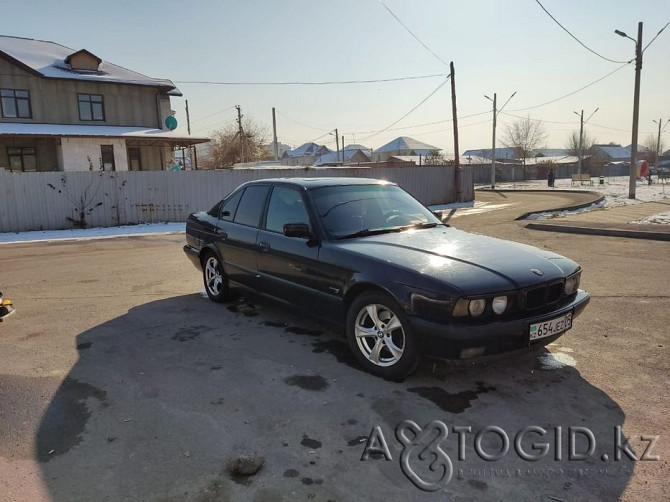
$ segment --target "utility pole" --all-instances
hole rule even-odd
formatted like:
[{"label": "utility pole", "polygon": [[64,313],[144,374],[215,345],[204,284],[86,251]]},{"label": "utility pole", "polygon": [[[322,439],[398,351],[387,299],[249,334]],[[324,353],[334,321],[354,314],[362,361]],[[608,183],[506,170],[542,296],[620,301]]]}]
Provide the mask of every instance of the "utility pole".
[{"label": "utility pole", "polygon": [[494,93],[493,104],[493,119],[492,136],[491,173],[491,189],[495,189],[496,161],[496,130],[497,112],[496,108],[497,100],[497,93]]},{"label": "utility pole", "polygon": [[339,163],[340,158],[339,141],[338,129],[336,127],[335,132],[336,145],[337,155],[337,160]]},{"label": "utility pole", "polygon": [[278,161],[278,150],[277,135],[276,122],[275,107],[273,107],[272,110],[273,133],[273,140],[275,161]]},{"label": "utility pole", "polygon": [[[654,120],[653,121],[654,123],[658,123],[658,132],[657,143],[655,159],[655,166],[658,173],[659,164],[659,160],[661,152],[660,151],[660,139],[662,130],[661,128],[662,122],[662,118],[661,120],[660,118],[658,122]],[[669,121],[670,123],[670,118],[669,120],[666,120],[666,128]]]},{"label": "utility pole", "polygon": [[492,99],[486,95],[483,96],[493,103],[493,121],[492,144],[492,148],[491,157],[492,161],[491,174],[491,189],[495,189],[495,177],[496,173],[495,169],[496,165],[496,136],[497,116],[504,108],[515,95],[516,90],[508,99],[501,108],[500,110],[497,110],[497,93],[494,93],[494,98]]},{"label": "utility pole", "polygon": [[[197,158],[196,149],[195,145],[190,145],[189,150],[191,159],[192,169],[197,170],[197,161],[196,163]],[[185,109],[187,121],[187,128],[188,134],[190,137],[191,133],[190,122],[190,117],[188,104],[188,100],[185,100]],[[185,163],[184,166],[185,169]]]},{"label": "utility pole", "polygon": [[582,170],[583,156],[583,134],[584,124],[588,123],[588,122],[599,109],[600,108],[596,108],[592,114],[585,121],[583,117],[583,110],[581,110],[581,113],[573,112],[580,117],[580,131],[578,149],[578,174],[581,174]]},{"label": "utility pole", "polygon": [[578,153],[578,174],[581,174],[582,166],[582,159],[583,153],[582,155],[583,141],[583,129],[584,123],[583,110],[582,108],[580,115],[580,127]]},{"label": "utility pole", "polygon": [[637,40],[630,37],[625,33],[619,30],[615,30],[615,33],[623,37],[628,38],[636,43],[635,56],[635,83],[634,94],[633,117],[632,133],[631,154],[631,162],[629,174],[629,199],[635,199],[636,185],[636,166],[639,111],[640,82],[642,63],[642,46],[643,22],[638,22],[638,35]]},{"label": "utility pole", "polygon": [[237,118],[238,126],[238,133],[240,141],[240,162],[243,163],[244,161],[244,133],[242,125],[242,119],[243,115],[241,113],[241,107],[237,104],[236,107],[238,114],[238,120]]},{"label": "utility pole", "polygon": [[345,159],[345,138],[344,133],[341,137],[342,145],[342,161],[344,165]]},{"label": "utility pole", "polygon": [[455,179],[454,179],[456,191],[456,202],[462,202],[462,188],[461,184],[462,180],[462,170],[459,163],[458,127],[457,120],[457,109],[455,83],[455,70],[453,60],[450,64],[451,85],[452,105],[453,131],[454,137],[454,151],[455,161],[454,165],[455,169]]}]

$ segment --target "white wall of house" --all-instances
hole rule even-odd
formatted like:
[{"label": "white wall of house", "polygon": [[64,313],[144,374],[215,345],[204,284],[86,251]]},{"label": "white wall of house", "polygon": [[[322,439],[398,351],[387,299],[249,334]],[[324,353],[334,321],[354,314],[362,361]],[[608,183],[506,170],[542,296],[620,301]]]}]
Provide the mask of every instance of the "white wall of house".
[{"label": "white wall of house", "polygon": [[69,138],[61,138],[59,166],[64,171],[89,171],[89,156],[95,170],[100,170],[100,160],[102,156],[101,145],[113,145],[115,169],[117,171],[128,171],[128,164],[126,143],[124,139],[116,138],[81,138],[71,137]]}]

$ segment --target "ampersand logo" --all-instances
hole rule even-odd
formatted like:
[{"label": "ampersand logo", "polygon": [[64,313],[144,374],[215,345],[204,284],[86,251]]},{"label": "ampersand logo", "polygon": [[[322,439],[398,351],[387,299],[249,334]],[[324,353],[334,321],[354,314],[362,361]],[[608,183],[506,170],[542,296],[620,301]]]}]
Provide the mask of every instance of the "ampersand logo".
[{"label": "ampersand logo", "polygon": [[[448,430],[445,424],[440,421],[432,421],[422,430],[414,421],[406,420],[397,425],[395,432],[397,438],[404,447],[401,456],[400,465],[403,472],[419,489],[426,491],[437,491],[449,483],[453,474],[453,465],[448,455],[441,449],[440,444],[447,438]],[[422,479],[410,465],[411,461],[429,462],[428,469],[435,474],[437,479],[431,480]],[[413,434],[412,439],[407,436],[408,432]]]}]

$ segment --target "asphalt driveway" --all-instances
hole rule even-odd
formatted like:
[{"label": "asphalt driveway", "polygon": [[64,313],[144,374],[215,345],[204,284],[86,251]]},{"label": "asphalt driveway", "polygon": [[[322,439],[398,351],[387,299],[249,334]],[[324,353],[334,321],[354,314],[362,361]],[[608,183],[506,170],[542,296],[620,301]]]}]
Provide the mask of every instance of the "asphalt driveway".
[{"label": "asphalt driveway", "polygon": [[[453,225],[541,246],[577,259],[585,269],[583,286],[593,294],[593,301],[571,330],[545,352],[483,366],[452,368],[424,363],[418,374],[401,383],[385,382],[356,368],[338,331],[271,304],[247,297],[228,305],[214,305],[201,295],[200,277],[181,251],[182,236],[121,238],[100,241],[2,246],[1,282],[19,309],[0,329],[0,500],[473,500],[600,500],[660,498],[667,469],[667,421],[663,396],[668,377],[667,274],[670,247],[667,243],[532,232],[498,211],[453,219]],[[413,433],[404,420],[414,421],[422,430],[416,442],[430,447],[443,422],[449,430],[441,451],[435,449],[435,472],[412,444]],[[639,458],[647,444],[639,436],[661,435],[652,453],[661,459],[634,463],[615,446],[619,426]],[[549,443],[548,455],[536,461],[524,460],[515,450],[514,435],[531,425],[545,429],[547,435],[527,434],[520,444],[524,451],[537,453],[531,443]],[[228,461],[246,455],[264,458],[263,467],[252,477],[232,476],[225,467]],[[425,492],[415,486],[400,466],[405,451],[408,465],[423,479],[443,483],[437,492]],[[379,453],[361,461],[369,437],[374,430],[387,443],[390,461]],[[571,426],[577,455],[588,450],[587,428],[595,438],[594,453],[584,461],[568,458]],[[444,483],[444,466],[452,463],[450,482]],[[503,456],[505,435],[511,442]]]}]

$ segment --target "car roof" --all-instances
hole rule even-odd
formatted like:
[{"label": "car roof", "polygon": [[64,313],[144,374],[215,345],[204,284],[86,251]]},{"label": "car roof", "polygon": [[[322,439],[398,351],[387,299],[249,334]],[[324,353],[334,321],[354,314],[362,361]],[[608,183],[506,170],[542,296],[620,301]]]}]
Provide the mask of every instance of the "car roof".
[{"label": "car roof", "polygon": [[395,185],[395,183],[384,180],[368,178],[338,177],[296,178],[272,178],[249,181],[246,185],[273,183],[289,184],[307,189],[334,186],[357,185]]}]

